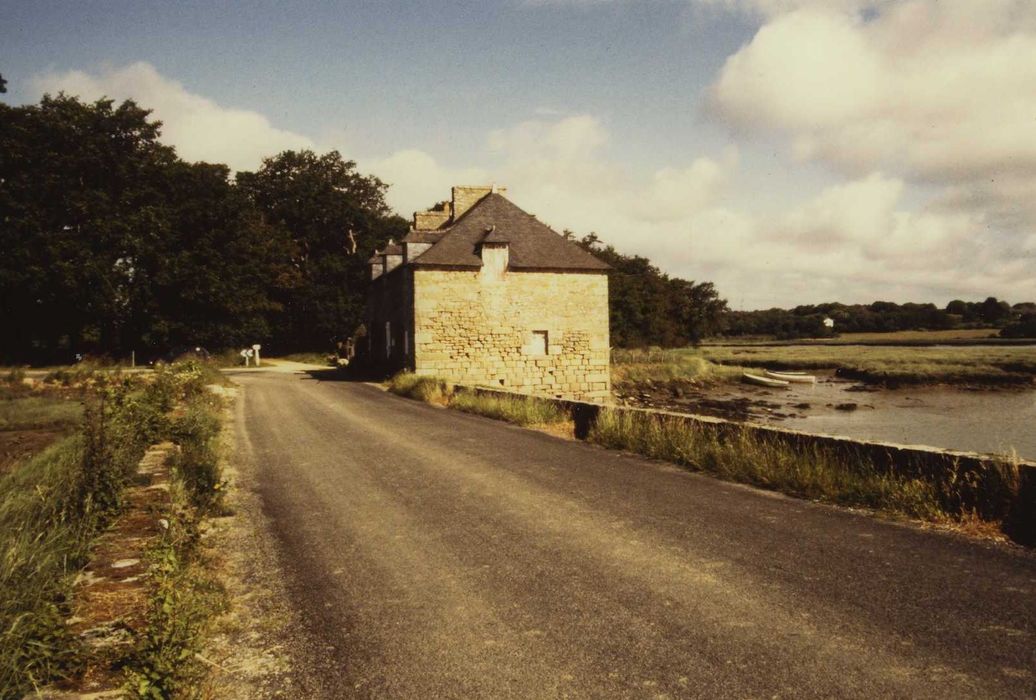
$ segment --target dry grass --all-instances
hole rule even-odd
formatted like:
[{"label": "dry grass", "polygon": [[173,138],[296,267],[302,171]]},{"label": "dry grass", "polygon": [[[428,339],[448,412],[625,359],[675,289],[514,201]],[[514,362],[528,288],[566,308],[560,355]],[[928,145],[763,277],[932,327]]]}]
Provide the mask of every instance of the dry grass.
[{"label": "dry grass", "polygon": [[[845,333],[831,339],[824,339],[819,342],[851,343],[860,342],[925,342],[938,343],[965,340],[982,340],[998,337],[999,329],[981,328],[983,329],[921,330],[909,330],[879,333],[875,332]],[[800,342],[810,342],[808,339]]]},{"label": "dry grass", "polygon": [[981,522],[984,530],[1000,530],[1018,509],[1021,504],[1019,466],[1016,460],[1009,457],[976,466],[947,461],[945,467],[935,471],[921,464],[899,464],[816,443],[794,442],[737,425],[714,426],[698,424],[678,417],[635,411],[603,409],[587,439],[605,447],[628,450],[653,458],[666,460],[731,481],[745,483],[808,499],[868,509],[943,524],[951,523],[975,530]]},{"label": "dry grass", "polygon": [[471,391],[462,390],[454,393],[448,404],[451,408],[496,419],[523,426],[555,425],[569,421],[569,415],[552,402],[527,396],[510,396],[494,394],[481,394]]},{"label": "dry grass", "polygon": [[493,393],[480,393],[474,390],[456,387],[437,377],[421,376],[406,372],[402,372],[389,379],[388,388],[394,393],[428,403],[445,406],[469,413],[477,414],[523,426],[556,425],[569,421],[569,415],[550,401],[530,396]]},{"label": "dry grass", "polygon": [[741,374],[740,368],[721,365],[707,359],[701,354],[695,351],[672,349],[649,348],[644,350],[627,350],[617,349],[612,352],[611,365],[611,376],[613,385],[620,388],[653,382],[669,383],[674,382],[689,383],[702,386],[738,380]]},{"label": "dry grass", "polygon": [[801,497],[846,505],[861,506],[926,519],[939,518],[941,511],[935,488],[922,480],[905,478],[876,470],[867,465],[848,459],[834,451],[816,446],[790,446],[779,441],[761,438],[748,430],[734,429],[722,434],[712,426],[702,426],[671,416],[605,409],[599,416],[589,435],[589,441],[614,449],[624,449],[653,458],[672,462],[728,480],[746,483]]}]

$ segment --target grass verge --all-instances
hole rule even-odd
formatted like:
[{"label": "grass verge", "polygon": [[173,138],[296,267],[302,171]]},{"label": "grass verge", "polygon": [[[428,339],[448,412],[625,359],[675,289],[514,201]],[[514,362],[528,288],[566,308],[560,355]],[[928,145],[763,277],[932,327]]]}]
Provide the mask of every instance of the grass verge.
[{"label": "grass verge", "polygon": [[448,404],[451,408],[500,420],[522,426],[551,425],[567,422],[569,418],[568,414],[551,402],[525,396],[512,396],[493,394],[482,394],[467,390],[455,391]]},{"label": "grass verge", "polygon": [[137,697],[158,699],[195,696],[208,671],[200,652],[216,617],[225,610],[227,603],[225,591],[212,572],[200,549],[202,522],[207,516],[224,514],[223,497],[225,490],[218,450],[220,399],[205,389],[203,375],[185,383],[180,410],[174,412],[169,435],[181,448],[173,463],[173,508],[165,535],[149,551],[151,588],[147,625],[126,668],[128,690]]},{"label": "grass verge", "polygon": [[437,377],[416,375],[408,372],[401,372],[391,378],[387,384],[390,391],[399,395],[429,403],[446,406],[469,413],[481,415],[523,426],[546,425],[555,425],[569,421],[569,415],[552,402],[534,397],[516,394],[484,393],[454,386]]},{"label": "grass verge", "polygon": [[[920,455],[898,454],[852,443],[836,446],[790,434],[772,433],[734,423],[705,424],[683,417],[652,412],[600,407],[588,422],[587,441],[609,448],[625,450],[677,464],[730,481],[744,483],[798,497],[945,524],[958,524],[977,531],[1000,531],[1020,542],[1032,543],[1036,535],[1032,521],[1033,495],[1024,493],[1018,460],[1008,457],[986,461],[926,458]],[[439,378],[400,374],[390,380],[389,389],[399,394],[522,425],[558,424],[570,421],[569,413],[552,400],[479,391],[452,387]]]},{"label": "grass verge", "polygon": [[68,596],[75,573],[85,563],[91,541],[119,510],[121,491],[149,443],[155,441],[165,427],[161,396],[149,387],[118,377],[100,379],[86,400],[86,411],[79,431],[23,463],[0,479],[0,690],[0,697],[16,696],[75,670],[78,644],[65,630],[64,618],[68,613]]},{"label": "grass verge", "polygon": [[707,427],[675,416],[624,410],[602,409],[589,432],[588,441],[610,448],[627,450],[653,458],[673,462],[700,472],[812,500],[857,507],[939,523],[990,523],[1002,530],[1017,509],[1020,484],[1019,467],[1015,460],[1003,459],[965,467],[963,463],[949,461],[945,468],[877,459],[867,455],[764,433],[734,424]]},{"label": "grass verge", "polygon": [[[119,514],[124,488],[149,445],[174,435],[184,447],[175,468],[186,505],[171,519],[181,523],[170,537],[179,552],[195,526],[181,525],[219,507],[220,476],[211,445],[219,423],[203,415],[212,400],[205,384],[223,380],[219,373],[194,361],[159,370],[150,376],[104,373],[54,377],[53,381],[83,388],[85,409],[78,431],[0,476],[0,697],[18,697],[49,682],[76,674],[82,649],[66,628],[65,619],[70,613],[70,595],[75,575],[87,561],[92,540]],[[189,589],[180,582],[174,586],[176,594]]]}]

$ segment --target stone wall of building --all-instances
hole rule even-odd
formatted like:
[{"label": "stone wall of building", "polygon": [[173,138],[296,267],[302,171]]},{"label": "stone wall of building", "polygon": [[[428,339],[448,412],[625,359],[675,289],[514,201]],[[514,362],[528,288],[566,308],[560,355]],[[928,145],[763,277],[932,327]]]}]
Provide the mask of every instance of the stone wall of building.
[{"label": "stone wall of building", "polygon": [[405,266],[398,266],[389,272],[383,274],[372,281],[368,293],[366,308],[367,336],[359,342],[364,345],[357,350],[370,369],[387,375],[403,369],[412,369],[413,346],[412,341],[412,307],[413,291],[411,270]]},{"label": "stone wall of building", "polygon": [[602,273],[507,271],[501,276],[486,275],[477,270],[415,270],[414,275],[414,369],[418,374],[437,375],[459,383],[493,386],[531,394],[596,401],[602,401],[610,397],[607,275]]}]

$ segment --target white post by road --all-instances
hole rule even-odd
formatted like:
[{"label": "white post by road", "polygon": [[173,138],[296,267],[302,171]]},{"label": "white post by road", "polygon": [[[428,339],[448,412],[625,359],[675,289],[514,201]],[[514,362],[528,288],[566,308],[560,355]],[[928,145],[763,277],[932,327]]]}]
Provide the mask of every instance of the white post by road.
[{"label": "white post by road", "polygon": [[253,351],[254,349],[255,366],[258,367],[260,366],[260,354],[261,344],[254,344],[252,347]]}]

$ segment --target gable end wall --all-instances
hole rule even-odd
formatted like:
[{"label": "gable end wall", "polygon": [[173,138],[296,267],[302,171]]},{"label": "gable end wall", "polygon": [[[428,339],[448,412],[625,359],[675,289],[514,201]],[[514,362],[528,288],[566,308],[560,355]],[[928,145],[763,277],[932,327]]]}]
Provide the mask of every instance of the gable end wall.
[{"label": "gable end wall", "polygon": [[[490,386],[525,393],[604,402],[610,395],[607,274],[595,273],[506,271],[499,279],[476,270],[414,270],[414,367],[417,374],[436,375],[458,383]],[[548,355],[534,355],[533,332],[546,330],[549,335]]]}]

